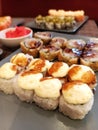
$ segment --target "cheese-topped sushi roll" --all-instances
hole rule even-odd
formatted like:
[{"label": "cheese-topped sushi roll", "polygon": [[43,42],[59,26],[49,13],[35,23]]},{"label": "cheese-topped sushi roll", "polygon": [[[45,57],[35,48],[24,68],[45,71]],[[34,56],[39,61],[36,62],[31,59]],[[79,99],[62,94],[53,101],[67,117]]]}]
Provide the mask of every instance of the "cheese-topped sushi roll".
[{"label": "cheese-topped sushi roll", "polygon": [[49,61],[44,59],[36,58],[37,59],[33,59],[29,64],[27,68],[29,70],[31,70],[39,72],[46,72],[49,66],[50,66],[50,62]]},{"label": "cheese-topped sushi roll", "polygon": [[48,70],[49,75],[50,75],[54,77],[65,77],[66,76],[69,69],[69,68],[68,64],[67,64],[63,62],[54,62]]},{"label": "cheese-topped sushi roll", "polygon": [[17,82],[15,86],[14,87],[14,91],[18,98],[23,101],[29,102],[33,102],[33,98],[34,90],[37,86],[38,88],[39,82],[39,80],[43,77],[42,73],[38,73],[36,70],[36,72],[34,71],[26,71],[22,72],[19,76],[18,74],[17,81]]},{"label": "cheese-topped sushi roll", "polygon": [[53,110],[57,108],[60,95],[60,90],[62,86],[60,80],[56,78],[50,77],[45,77],[47,78],[43,78],[40,80],[39,87],[36,87],[35,89],[34,100],[37,105],[46,110]]},{"label": "cheese-topped sushi roll", "polygon": [[50,32],[36,32],[35,34],[34,32],[34,37],[37,38],[41,39],[43,42],[43,44],[48,44],[52,38],[52,36]]},{"label": "cheese-topped sushi roll", "polygon": [[19,53],[13,56],[12,57],[10,60],[11,63],[18,65],[18,68],[19,66],[21,70],[27,69],[26,68],[31,60],[33,60],[33,57],[29,55],[26,54],[26,55],[23,53]]},{"label": "cheese-topped sushi roll", "polygon": [[1,89],[4,93],[9,94],[13,94],[14,92],[13,88],[16,80],[16,76],[18,72],[18,66],[12,63],[8,62],[4,64],[0,67],[0,91]]},{"label": "cheese-topped sushi roll", "polygon": [[92,91],[88,85],[82,82],[76,81],[72,82],[69,82],[64,84],[62,88],[62,95],[60,96],[59,105],[59,111],[61,112],[65,115],[71,118],[72,119],[83,119],[86,115],[92,108],[94,100],[94,96]]},{"label": "cheese-topped sushi roll", "polygon": [[81,81],[89,85],[91,88],[92,89],[96,86],[97,80],[96,76],[94,72],[90,67],[83,65],[73,65],[69,68],[68,75],[68,80],[71,81]]},{"label": "cheese-topped sushi roll", "polygon": [[33,38],[29,38],[24,40],[20,43],[20,44],[22,52],[32,55],[33,57],[37,57],[39,53],[39,51],[43,44],[43,41],[41,39]]}]

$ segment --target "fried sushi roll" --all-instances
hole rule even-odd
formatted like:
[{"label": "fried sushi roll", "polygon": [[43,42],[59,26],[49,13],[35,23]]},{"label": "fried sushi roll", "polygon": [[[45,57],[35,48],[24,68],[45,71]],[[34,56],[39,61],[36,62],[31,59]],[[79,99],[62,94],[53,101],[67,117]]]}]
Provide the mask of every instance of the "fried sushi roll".
[{"label": "fried sushi roll", "polygon": [[62,95],[60,96],[59,105],[59,111],[63,113],[65,115],[72,119],[83,119],[88,113],[92,108],[94,101],[94,96],[92,91],[88,85],[82,82],[76,81],[74,82],[69,82],[64,84],[62,88]]},{"label": "fried sushi roll", "polygon": [[65,48],[67,44],[67,39],[62,37],[56,37],[52,38],[52,39],[50,43],[50,45],[55,47],[58,48]]},{"label": "fried sushi roll", "polygon": [[45,77],[47,78],[43,78],[40,80],[39,87],[37,87],[35,88],[34,99],[35,103],[40,107],[46,110],[55,110],[58,106],[60,94],[60,90],[62,86],[60,80],[56,78],[50,77]]},{"label": "fried sushi roll", "polygon": [[61,61],[65,62],[69,65],[76,64],[78,64],[80,55],[81,55],[81,51],[80,51],[77,49],[73,48],[73,49],[72,49],[67,48],[60,50],[58,54],[58,60]]},{"label": "fried sushi roll", "polygon": [[18,66],[12,63],[8,62],[7,62],[1,66],[0,69],[0,90],[4,92],[6,94],[13,94],[14,92],[14,86],[16,82],[16,76],[18,72]]},{"label": "fried sushi roll", "polygon": [[66,45],[66,47],[70,49],[75,48],[79,50],[83,50],[86,44],[86,42],[84,40],[80,39],[72,39],[68,40],[68,41]]},{"label": "fried sushi roll", "polygon": [[18,98],[22,101],[31,102],[29,103],[33,102],[34,89],[37,87],[38,87],[39,83],[39,80],[44,76],[42,74],[34,71],[32,71],[28,70],[30,71],[26,70],[25,71],[18,75],[16,85],[14,87],[14,92]]},{"label": "fried sushi roll", "polygon": [[94,50],[88,50],[84,51],[80,59],[80,64],[85,65],[91,68],[95,71],[98,71],[98,51]]},{"label": "fried sushi roll", "polygon": [[89,67],[84,65],[74,65],[76,64],[72,65],[69,69],[67,76],[68,76],[68,80],[71,81],[80,81],[85,83],[89,85],[91,89],[94,89],[95,88],[97,83],[97,79],[95,74],[93,70]]},{"label": "fried sushi roll", "polygon": [[20,43],[21,48],[22,52],[32,55],[34,58],[37,57],[38,57],[40,48],[42,47],[43,43],[43,41],[39,39],[33,38],[28,38],[30,39],[26,39]]},{"label": "fried sushi roll", "polygon": [[48,61],[53,61],[58,58],[58,54],[60,50],[61,49],[50,45],[46,45],[48,46],[44,46],[40,49],[39,54],[40,58],[50,60]]},{"label": "fried sushi roll", "polygon": [[43,44],[48,44],[52,38],[52,36],[50,32],[36,32],[35,34],[34,32],[34,37],[42,40],[43,42]]}]

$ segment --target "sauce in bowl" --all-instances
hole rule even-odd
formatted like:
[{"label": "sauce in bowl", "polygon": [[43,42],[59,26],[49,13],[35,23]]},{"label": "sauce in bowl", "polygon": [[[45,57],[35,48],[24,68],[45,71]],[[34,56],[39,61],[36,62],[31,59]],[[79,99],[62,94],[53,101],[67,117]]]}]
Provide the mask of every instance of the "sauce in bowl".
[{"label": "sauce in bowl", "polygon": [[14,38],[24,36],[30,33],[30,30],[27,29],[23,26],[21,26],[17,27],[19,26],[15,27],[15,29],[14,30],[10,30],[5,33],[6,38]]}]

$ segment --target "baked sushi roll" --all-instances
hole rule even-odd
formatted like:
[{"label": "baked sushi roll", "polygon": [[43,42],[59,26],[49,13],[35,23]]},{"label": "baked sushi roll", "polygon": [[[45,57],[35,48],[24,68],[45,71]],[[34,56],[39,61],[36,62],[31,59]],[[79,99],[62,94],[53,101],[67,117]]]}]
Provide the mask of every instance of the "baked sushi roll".
[{"label": "baked sushi roll", "polygon": [[67,39],[62,37],[56,37],[52,38],[52,39],[50,43],[50,45],[55,47],[58,48],[65,48],[67,44]]},{"label": "baked sushi roll", "polygon": [[40,49],[39,53],[39,57],[43,59],[46,59],[50,61],[53,61],[58,58],[58,54],[60,50],[61,49],[50,45],[46,45],[48,46],[44,46]]},{"label": "baked sushi roll", "polygon": [[39,80],[43,77],[42,73],[37,73],[39,72],[25,70],[25,71],[20,74],[17,76],[17,80],[15,81],[17,81],[14,87],[14,92],[18,98],[22,101],[31,102],[29,103],[33,102],[34,89],[37,87],[38,87],[39,83]]},{"label": "baked sushi roll", "polygon": [[76,81],[72,82],[69,82],[64,84],[62,88],[62,95],[60,96],[59,105],[59,111],[63,113],[65,115],[72,119],[83,119],[88,113],[92,108],[94,101],[94,96],[92,91],[88,85],[82,82]]},{"label": "baked sushi roll", "polygon": [[32,60],[29,64],[27,68],[27,70],[33,71],[45,74],[47,70],[50,66],[50,62],[48,60],[37,58],[36,58]]},{"label": "baked sushi roll", "polygon": [[81,57],[80,60],[80,64],[85,65],[91,67],[94,71],[98,71],[98,51],[94,50],[87,50],[83,52]]},{"label": "baked sushi roll", "polygon": [[21,70],[27,69],[26,68],[30,62],[32,59],[33,61],[33,57],[29,55],[26,54],[26,55],[23,53],[19,53],[13,56],[12,57],[10,60],[10,62],[17,65],[20,69]]},{"label": "baked sushi roll", "polygon": [[13,94],[14,92],[14,88],[13,88],[16,82],[16,76],[18,72],[18,66],[12,63],[8,62],[4,64],[0,67],[0,90],[4,92],[6,94]]},{"label": "baked sushi roll", "polygon": [[76,64],[72,65],[69,69],[67,76],[69,81],[80,81],[89,85],[91,89],[94,89],[97,83],[97,80],[96,75],[93,70],[89,67],[84,65],[74,65]]},{"label": "baked sushi roll", "polygon": [[36,32],[35,34],[34,32],[34,37],[37,38],[41,39],[43,42],[43,44],[48,44],[52,38],[52,36],[50,32]]},{"label": "baked sushi roll", "polygon": [[42,47],[43,43],[43,41],[39,39],[34,38],[31,38],[23,40],[20,44],[22,52],[32,55],[34,58],[37,57],[38,57],[40,48]]},{"label": "baked sushi roll", "polygon": [[61,78],[66,76],[68,72],[69,68],[68,64],[67,64],[63,62],[53,62],[55,63],[51,64],[51,66],[48,70],[48,74],[54,77],[56,77]]},{"label": "baked sushi roll", "polygon": [[89,40],[86,45],[84,49],[86,51],[90,51],[90,50],[94,51],[98,51],[98,38],[93,38],[89,39]]},{"label": "baked sushi roll", "polygon": [[43,78],[40,80],[39,87],[36,87],[35,89],[34,98],[34,102],[40,107],[46,110],[55,110],[58,106],[60,94],[60,90],[62,86],[60,80],[56,78],[50,77],[45,77],[47,78]]},{"label": "baked sushi roll", "polygon": [[74,48],[78,49],[79,50],[83,50],[86,44],[86,42],[84,40],[80,39],[72,39],[68,40],[66,47],[71,49]]},{"label": "baked sushi roll", "polygon": [[66,48],[61,50],[60,50],[58,54],[58,60],[61,61],[66,62],[69,66],[73,64],[78,64],[79,62],[79,58],[81,54],[81,53],[82,52],[77,49],[73,48],[73,49]]}]

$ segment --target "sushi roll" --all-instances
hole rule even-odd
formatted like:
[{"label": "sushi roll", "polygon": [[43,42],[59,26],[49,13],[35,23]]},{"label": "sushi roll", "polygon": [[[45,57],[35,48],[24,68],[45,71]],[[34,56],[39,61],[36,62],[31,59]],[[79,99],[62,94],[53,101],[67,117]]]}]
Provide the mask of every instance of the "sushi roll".
[{"label": "sushi roll", "polygon": [[46,72],[50,65],[50,62],[48,60],[37,58],[36,58],[32,60],[29,64],[27,68],[29,70],[30,70],[37,72],[45,74],[44,73]]},{"label": "sushi roll", "polygon": [[6,94],[13,94],[14,92],[14,86],[16,82],[16,78],[18,71],[18,66],[12,63],[8,62],[7,62],[1,66],[0,69],[0,90],[4,92]]},{"label": "sushi roll", "polygon": [[60,50],[61,49],[50,45],[46,45],[48,46],[44,46],[40,49],[39,53],[39,57],[42,59],[45,59],[51,61],[53,61],[58,58],[58,54]]},{"label": "sushi roll", "polygon": [[33,59],[33,57],[27,54],[26,55],[23,53],[19,53],[11,57],[10,62],[17,65],[21,70],[27,69],[26,68],[31,60]]},{"label": "sushi roll", "polygon": [[59,77],[57,78],[65,77],[67,75],[69,68],[68,64],[67,64],[63,62],[53,62],[55,63],[51,64],[51,66],[48,70],[48,74],[54,77]]},{"label": "sushi roll", "polygon": [[66,62],[69,66],[73,64],[78,64],[80,55],[81,55],[81,51],[80,51],[77,49],[73,48],[73,49],[72,49],[67,48],[60,50],[58,54],[58,60],[61,61]]},{"label": "sushi roll", "polygon": [[80,50],[83,50],[86,44],[86,42],[84,40],[80,39],[72,39],[68,40],[68,41],[66,45],[66,47],[72,49],[72,48],[76,48]]},{"label": "sushi roll", "polygon": [[[82,56],[80,58],[80,64],[87,66],[91,68],[95,71],[98,71],[98,51],[94,50],[85,50],[82,54]],[[96,47],[96,49],[97,49],[97,48]]]},{"label": "sushi roll", "polygon": [[34,58],[37,57],[38,57],[40,48],[42,47],[43,43],[43,41],[39,39],[33,38],[28,38],[30,39],[26,39],[20,43],[21,48],[22,52],[26,53],[33,56]]},{"label": "sushi roll", "polygon": [[52,39],[50,43],[51,46],[54,46],[58,48],[58,47],[61,48],[65,48],[67,44],[67,39],[62,37],[56,37],[52,38]]},{"label": "sushi roll", "polygon": [[85,83],[89,85],[91,89],[95,88],[96,84],[97,84],[97,80],[96,76],[94,72],[90,67],[83,65],[74,65],[76,64],[72,65],[69,69],[67,76],[68,76],[68,80],[71,81],[80,81]]},{"label": "sushi roll", "polygon": [[47,44],[51,41],[52,37],[51,33],[49,32],[36,32],[35,34],[34,32],[34,37],[37,38],[41,39],[43,42],[43,44]]},{"label": "sushi roll", "polygon": [[43,77],[42,73],[35,72],[35,71],[26,70],[24,71],[20,74],[18,76],[16,81],[17,81],[14,87],[14,92],[18,98],[22,101],[25,101],[30,103],[33,102],[34,89],[37,87],[38,87],[39,83],[39,80]]},{"label": "sushi roll", "polygon": [[94,101],[94,96],[92,91],[88,85],[82,82],[78,81],[73,81],[75,82],[69,82],[64,84],[62,88],[62,95],[60,96],[59,105],[59,111],[65,115],[72,119],[83,119],[88,113],[92,108]]},{"label": "sushi roll", "polygon": [[39,87],[36,87],[35,89],[34,98],[34,102],[40,107],[46,110],[55,110],[58,106],[60,94],[60,90],[62,86],[62,85],[59,79],[51,77],[47,77],[43,78],[40,80]]}]

